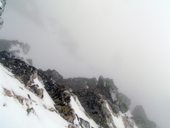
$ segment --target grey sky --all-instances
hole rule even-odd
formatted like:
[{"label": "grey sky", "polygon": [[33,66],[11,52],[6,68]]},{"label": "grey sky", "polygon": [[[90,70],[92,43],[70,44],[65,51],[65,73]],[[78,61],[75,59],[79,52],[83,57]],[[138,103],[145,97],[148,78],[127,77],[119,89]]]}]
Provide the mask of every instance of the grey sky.
[{"label": "grey sky", "polygon": [[7,3],[6,9],[3,16],[5,22],[3,27],[0,32],[0,38],[12,39],[16,39],[30,44],[32,48],[30,52],[30,55],[37,67],[48,68],[56,68],[63,76],[68,77],[81,76],[90,77],[102,75],[113,78],[116,84],[120,90],[128,95],[132,99],[135,104],[143,104],[149,116],[153,119],[163,128],[169,128],[170,124],[169,120],[170,118],[170,78],[170,35],[170,1],[166,0],[83,0],[29,0],[8,0]]}]

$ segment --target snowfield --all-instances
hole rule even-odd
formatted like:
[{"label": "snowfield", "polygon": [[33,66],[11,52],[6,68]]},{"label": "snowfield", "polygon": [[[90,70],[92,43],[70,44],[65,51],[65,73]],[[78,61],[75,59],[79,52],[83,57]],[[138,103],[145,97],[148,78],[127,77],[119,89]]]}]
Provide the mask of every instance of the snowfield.
[{"label": "snowfield", "polygon": [[[42,100],[33,93],[25,88],[23,84],[17,79],[16,79],[14,75],[1,65],[0,66],[0,128],[52,128],[67,128],[69,124],[66,120],[63,119],[60,115],[53,111],[48,110],[52,108],[54,109],[54,104],[52,100],[46,91],[44,89],[44,97]],[[43,84],[36,78],[34,81],[38,85],[43,88]],[[7,94],[6,95],[4,90],[6,90]],[[17,99],[17,97],[20,97],[20,99]],[[23,102],[19,101],[19,100],[23,100]],[[30,113],[28,113],[28,110],[30,110]],[[31,99],[28,98],[30,97]]]}]

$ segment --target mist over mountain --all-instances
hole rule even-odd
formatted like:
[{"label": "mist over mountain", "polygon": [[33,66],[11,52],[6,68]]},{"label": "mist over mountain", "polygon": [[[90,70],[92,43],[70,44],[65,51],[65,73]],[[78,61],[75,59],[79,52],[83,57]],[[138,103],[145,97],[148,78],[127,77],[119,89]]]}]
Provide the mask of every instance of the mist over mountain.
[{"label": "mist over mountain", "polygon": [[[142,124],[155,124],[149,121],[154,120],[159,127],[169,128],[169,120],[170,116],[169,91],[170,60],[169,56],[170,40],[169,36],[170,30],[169,12],[170,12],[169,1],[165,0],[161,1],[160,0],[156,1],[149,0],[137,1],[132,0],[128,1],[120,0],[119,1],[111,0],[106,1],[100,0],[74,0],[70,1],[64,0],[49,0],[48,2],[45,0],[28,0],[8,0],[6,6],[5,10],[0,8],[0,24],[3,23],[3,26],[0,30],[0,37],[3,41],[12,42],[17,40],[18,43],[23,42],[28,43],[31,48],[27,54],[24,54],[19,45],[12,50],[18,51],[18,47],[21,51],[22,54],[18,54],[19,59],[26,61],[31,58],[33,60],[33,64],[37,69],[48,70],[45,74],[55,74],[62,73],[61,78],[65,79],[66,84],[71,81],[74,85],[79,79],[81,84],[88,79],[99,78],[100,74],[106,78],[113,79],[114,83],[122,94],[129,98],[123,99],[123,102],[131,100],[131,104],[132,108],[139,104],[143,106],[147,115],[147,119],[141,120]],[[32,63],[31,61],[27,61],[27,63]],[[85,92],[85,94],[89,94],[89,92]],[[6,49],[9,49],[8,44]],[[4,47],[3,44],[0,48]]]},{"label": "mist over mountain", "polygon": [[20,42],[16,40],[10,40],[12,41],[8,40],[0,39],[0,51],[7,51],[11,53],[15,56],[16,56],[20,59],[23,60],[28,63],[32,65],[32,61],[30,58],[29,59],[27,55],[30,49],[30,46],[28,44],[21,42]]}]

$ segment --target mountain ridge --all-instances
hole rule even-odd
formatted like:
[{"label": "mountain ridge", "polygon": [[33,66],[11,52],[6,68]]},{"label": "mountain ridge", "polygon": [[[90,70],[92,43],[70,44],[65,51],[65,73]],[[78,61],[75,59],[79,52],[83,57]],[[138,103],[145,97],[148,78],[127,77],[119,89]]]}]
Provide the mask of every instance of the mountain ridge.
[{"label": "mountain ridge", "polygon": [[[73,127],[92,128],[92,127],[96,128],[100,127],[107,128],[137,128],[137,127],[129,111],[130,101],[124,94],[120,93],[114,83],[111,79],[100,76],[99,79],[93,78],[76,78],[64,79],[62,75],[60,75],[57,71],[53,70],[49,70],[45,71],[38,69],[19,59],[11,53],[4,51],[0,51],[0,62],[12,72],[18,78],[27,86],[31,85],[31,81],[30,79],[33,74],[37,74],[37,76],[43,82],[45,90],[46,90],[54,102],[55,111],[56,109],[60,116],[70,123]],[[35,95],[43,97],[43,95],[39,90],[35,88],[34,93],[38,93]]]}]

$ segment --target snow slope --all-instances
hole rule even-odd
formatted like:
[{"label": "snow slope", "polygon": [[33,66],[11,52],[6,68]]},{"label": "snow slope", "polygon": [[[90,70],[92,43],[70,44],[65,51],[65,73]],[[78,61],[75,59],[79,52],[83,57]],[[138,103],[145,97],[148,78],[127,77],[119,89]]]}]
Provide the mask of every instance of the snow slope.
[{"label": "snow slope", "polygon": [[[32,82],[31,80],[31,84],[26,86],[22,83],[20,79],[18,78],[7,69],[0,64],[0,128],[56,128],[72,128],[68,126],[71,124],[69,123],[64,119],[62,118],[56,109],[55,109],[53,100],[51,98],[44,88],[44,85],[40,78],[36,75],[31,76]],[[76,115],[76,119],[74,121],[74,128],[99,128],[99,124],[98,126],[93,119],[86,113],[83,107],[79,101],[76,95],[72,94],[71,93],[71,98],[70,105],[74,111]],[[105,101],[104,106],[106,114],[107,120],[108,125],[112,128],[137,128],[137,127],[131,118],[130,112],[123,114],[122,113],[114,114],[112,110],[107,101]],[[38,96],[35,92],[33,94],[33,90],[29,89],[34,85],[38,86],[39,89],[43,89],[43,97]]]},{"label": "snow slope", "polygon": [[[18,79],[16,79],[14,75],[0,64],[0,116],[0,128],[52,128],[64,128],[68,127],[69,123],[66,121],[58,114],[54,111],[54,104],[47,92],[44,89],[44,97],[42,100],[33,93],[24,87],[24,83],[23,85]],[[38,85],[43,88],[43,84],[36,78],[34,81]]]}]

